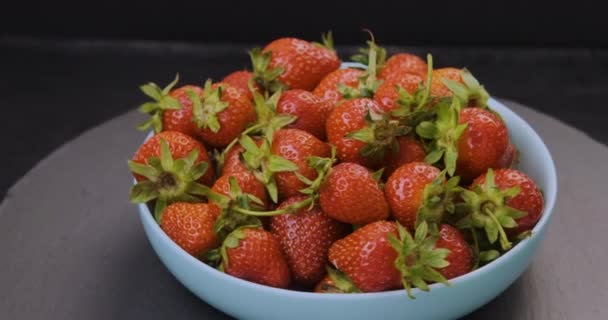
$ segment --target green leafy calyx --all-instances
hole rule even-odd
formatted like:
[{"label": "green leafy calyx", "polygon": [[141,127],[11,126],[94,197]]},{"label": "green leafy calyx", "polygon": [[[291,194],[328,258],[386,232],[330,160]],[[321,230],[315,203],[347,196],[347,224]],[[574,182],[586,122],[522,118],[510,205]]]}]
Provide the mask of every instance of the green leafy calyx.
[{"label": "green leafy calyx", "polygon": [[488,169],[485,178],[484,184],[474,187],[473,190],[463,190],[461,197],[469,207],[470,213],[460,220],[457,225],[461,229],[471,228],[482,229],[488,241],[492,244],[499,240],[501,249],[505,251],[513,247],[507,236],[504,229],[517,227],[516,219],[526,216],[527,212],[521,211],[508,206],[506,203],[520,192],[520,187],[514,187],[503,190],[499,189],[495,182],[494,173],[492,169]]},{"label": "green leafy calyx", "polygon": [[446,78],[440,79],[446,87],[451,90],[454,96],[459,99],[462,105],[468,107],[472,107],[487,108],[487,103],[489,99],[490,95],[472,74],[466,69],[461,70],[462,83]]},{"label": "green leafy calyx", "polygon": [[[438,162],[443,158],[443,163],[447,172],[450,176],[454,175],[456,168],[456,163],[458,155],[458,148],[457,143],[459,138],[467,127],[467,124],[459,124],[459,119],[460,103],[458,99],[448,99],[441,102],[435,106],[437,112],[436,119],[429,121],[422,121],[416,128],[416,134],[427,141],[427,154],[425,161],[430,164],[434,164]],[[447,102],[451,100],[451,103]]]},{"label": "green leafy calyx", "polygon": [[449,286],[447,279],[440,273],[436,270],[449,266],[449,262],[445,260],[451,250],[440,248],[436,248],[435,245],[438,239],[438,232],[430,232],[429,225],[424,221],[418,225],[415,231],[414,237],[402,226],[398,223],[398,237],[391,233],[387,236],[391,246],[397,251],[398,256],[395,262],[395,267],[400,271],[403,285],[406,290],[409,297],[415,299],[411,292],[412,288],[415,287],[425,291],[429,291],[428,282],[434,283],[438,282]]},{"label": "green leafy calyx", "polygon": [[378,113],[369,108],[365,119],[367,125],[363,128],[347,135],[348,138],[358,140],[366,143],[364,147],[360,150],[360,154],[365,157],[377,159],[383,159],[387,150],[393,150],[397,151],[400,148],[396,138],[407,134],[412,128],[403,125],[397,120],[391,119],[390,115],[385,113]]},{"label": "green leafy calyx", "polygon": [[188,90],[187,93],[191,101],[193,101],[193,120],[198,128],[205,129],[209,129],[216,134],[220,130],[221,126],[217,116],[217,114],[229,107],[229,103],[222,100],[222,86],[220,85],[212,89],[212,84],[211,80],[207,80],[204,87],[204,97],[202,100],[193,90]]},{"label": "green leafy calyx", "polygon": [[282,75],[284,71],[284,67],[279,67],[271,68],[269,65],[272,55],[273,54],[269,51],[262,52],[261,48],[254,48],[249,53],[253,70],[253,80],[265,90],[272,93],[289,88],[279,80],[280,75]]},{"label": "green leafy calyx", "polygon": [[174,80],[164,88],[161,89],[159,86],[152,82],[140,86],[141,91],[153,100],[142,104],[138,107],[139,112],[150,115],[150,118],[136,127],[140,130],[146,130],[152,127],[156,133],[161,132],[162,130],[162,119],[163,111],[168,110],[174,110],[181,109],[182,107],[179,101],[175,98],[169,95],[174,86],[176,85],[179,79],[179,75],[177,73]]},{"label": "green leafy calyx", "polygon": [[137,203],[145,203],[152,200],[156,200],[154,215],[156,220],[159,224],[165,207],[169,204],[176,201],[195,202],[200,202],[202,197],[206,197],[210,191],[208,187],[197,182],[205,173],[208,167],[208,162],[196,162],[200,151],[193,149],[186,157],[174,160],[169,149],[167,142],[161,138],[160,145],[161,145],[160,158],[152,157],[147,160],[147,164],[144,164],[132,161],[128,161],[129,167],[134,174],[140,175],[146,178],[133,186],[130,192],[130,201]]}]

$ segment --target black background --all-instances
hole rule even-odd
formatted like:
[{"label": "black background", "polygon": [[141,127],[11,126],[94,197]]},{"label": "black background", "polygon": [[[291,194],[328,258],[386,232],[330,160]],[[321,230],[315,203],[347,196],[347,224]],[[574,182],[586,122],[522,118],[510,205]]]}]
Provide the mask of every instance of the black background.
[{"label": "black background", "polygon": [[160,0],[134,1],[109,0],[105,1],[46,1],[38,3],[27,1],[9,1],[0,13],[3,30],[7,34],[46,37],[125,39],[134,39],[232,43],[237,42],[266,42],[280,36],[289,35],[312,39],[317,38],[320,32],[331,29],[335,32],[338,44],[359,44],[363,35],[357,32],[362,28],[369,28],[377,34],[380,41],[398,45],[427,45],[431,44],[469,46],[535,46],[604,47],[608,45],[606,11],[598,7],[599,1],[588,0],[570,1],[524,1],[520,0],[504,1],[471,0],[467,1],[327,1],[277,1],[216,1],[192,0],[164,1]]},{"label": "black background", "polygon": [[254,45],[261,45],[279,36],[294,36],[317,41],[321,32],[332,30],[343,59],[368,37],[361,28],[371,28],[380,44],[405,47],[418,54],[433,53],[439,66],[468,66],[495,96],[515,99],[578,127],[602,142],[608,142],[608,131],[605,126],[608,79],[608,21],[603,10],[588,0],[572,2],[548,1],[370,1],[366,2],[298,1],[109,1],[60,1],[33,2],[27,1],[1,3],[0,20],[0,105],[4,114],[0,134],[5,156],[1,167],[0,192],[4,193],[12,183],[47,154],[79,133],[94,125],[133,108],[145,98],[136,90],[139,84],[150,80],[165,84],[179,71],[185,82],[202,83],[208,76],[217,79],[229,72],[247,66],[246,50]]}]

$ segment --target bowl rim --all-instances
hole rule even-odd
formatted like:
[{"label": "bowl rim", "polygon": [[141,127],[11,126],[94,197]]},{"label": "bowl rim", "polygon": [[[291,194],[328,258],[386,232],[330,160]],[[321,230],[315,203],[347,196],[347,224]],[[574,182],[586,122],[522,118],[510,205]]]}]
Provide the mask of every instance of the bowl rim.
[{"label": "bowl rim", "polygon": [[[373,298],[386,298],[405,295],[405,290],[401,289],[379,292],[351,294],[335,293],[327,293],[321,294],[312,292],[298,291],[272,287],[248,281],[229,275],[210,266],[186,252],[167,236],[153,218],[152,214],[144,202],[137,205],[143,222],[152,225],[152,230],[159,235],[163,242],[167,242],[171,249],[184,259],[199,267],[201,272],[206,272],[238,285],[270,294],[286,295],[294,298],[314,300],[318,299],[355,300]],[[533,133],[532,138],[537,141],[542,153],[548,156],[546,165],[549,172],[549,182],[544,194],[545,204],[541,218],[532,230],[532,236],[524,240],[494,261],[480,268],[458,277],[449,280],[454,285],[491,272],[508,261],[510,257],[515,255],[522,251],[532,238],[537,236],[540,231],[546,228],[553,213],[556,200],[558,186],[556,169],[551,153],[542,139],[534,129],[522,118],[508,107],[491,97],[487,103],[493,110],[496,106],[500,109],[499,114],[509,113],[510,117],[514,118],[519,121]],[[440,283],[430,284],[431,291],[446,287]],[[415,296],[425,292],[414,287],[412,292]],[[152,136],[154,132],[149,132],[144,141]]]}]

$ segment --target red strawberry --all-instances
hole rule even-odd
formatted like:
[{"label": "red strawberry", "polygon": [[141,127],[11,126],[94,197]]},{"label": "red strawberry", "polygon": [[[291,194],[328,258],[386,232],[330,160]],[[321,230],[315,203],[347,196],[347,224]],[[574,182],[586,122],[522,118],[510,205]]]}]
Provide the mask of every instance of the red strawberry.
[{"label": "red strawberry", "polygon": [[447,79],[452,80],[459,83],[463,83],[462,77],[461,75],[463,70],[455,68],[450,67],[446,68],[442,68],[433,70],[431,85],[431,96],[439,98],[444,97],[451,97],[453,94],[451,90],[444,84],[443,79]]},{"label": "red strawberry", "polygon": [[290,128],[299,129],[307,132],[322,140],[325,140],[325,122],[332,106],[327,102],[307,91],[297,89],[293,89],[282,93],[277,106],[277,113],[288,114],[297,116],[297,120],[285,127]]},{"label": "red strawberry", "polygon": [[469,181],[486,172],[488,168],[500,168],[503,164],[503,157],[509,145],[509,140],[507,128],[500,118],[491,112],[480,108],[465,108],[459,112],[459,123],[468,125],[457,142],[458,154],[456,171],[456,175],[461,176],[463,180]]},{"label": "red strawberry", "polygon": [[344,273],[331,267],[327,267],[327,274],[314,288],[314,293],[359,293],[361,292]]},{"label": "red strawberry", "polygon": [[291,89],[301,89],[309,91],[313,90],[317,85],[326,75],[335,70],[340,66],[340,60],[333,49],[333,42],[330,34],[328,38],[324,38],[324,45],[315,44],[310,42],[294,38],[281,38],[273,41],[264,48],[261,53],[255,49],[251,54],[254,68],[254,79],[263,87],[273,92],[277,91],[281,84]]},{"label": "red strawberry", "polygon": [[206,82],[204,92],[204,98],[196,101],[196,97],[190,97],[195,100],[193,108],[193,119],[198,129],[197,134],[201,139],[210,145],[216,147],[224,147],[240,135],[247,125],[255,120],[255,112],[253,105],[245,91],[231,86],[224,83],[219,83],[212,85],[210,81]]},{"label": "red strawberry", "polygon": [[425,191],[426,186],[435,180],[440,174],[440,170],[431,165],[421,162],[413,162],[404,165],[397,169],[389,178],[385,187],[386,197],[394,217],[398,221],[409,230],[415,229],[419,209],[423,206]]},{"label": "red strawberry", "polygon": [[384,81],[378,88],[374,95],[374,99],[382,109],[387,112],[398,108],[397,101],[399,98],[398,86],[402,88],[410,94],[414,94],[425,80],[422,75],[411,73],[404,73],[399,76],[392,77]]},{"label": "red strawberry", "polygon": [[390,244],[388,238],[389,234],[397,235],[397,227],[394,222],[379,221],[365,225],[348,236],[335,242],[329,249],[329,260],[335,267],[346,274],[351,281],[363,292],[377,292],[400,288],[401,286],[401,276],[399,271],[395,267],[395,261],[397,257],[397,253]]},{"label": "red strawberry", "polygon": [[427,70],[427,65],[425,61],[419,57],[415,55],[407,53],[400,53],[392,56],[384,63],[378,75],[378,79],[386,81],[391,81],[394,79],[403,77],[403,75],[409,73],[416,74],[422,77],[426,76]]},{"label": "red strawberry", "polygon": [[180,109],[168,109],[163,112],[162,119],[162,131],[178,131],[186,134],[190,136],[195,136],[196,127],[192,119],[193,112],[192,114],[193,103],[189,96],[189,92],[194,92],[199,98],[203,96],[203,89],[197,86],[187,85],[171,91],[170,96],[176,99],[180,103],[181,107]]},{"label": "red strawberry", "polygon": [[264,185],[249,171],[239,171],[224,175],[217,179],[212,188],[213,191],[219,194],[229,196],[230,186],[229,181],[230,177],[234,177],[234,178],[244,194],[250,194],[258,198],[263,202],[265,207],[268,207],[269,202]]},{"label": "red strawberry", "polygon": [[130,200],[136,203],[145,203],[156,199],[154,215],[158,221],[167,204],[178,201],[190,201],[200,200],[198,196],[206,196],[206,188],[198,183],[210,184],[213,178],[213,170],[205,148],[200,142],[180,132],[166,131],[154,136],[142,144],[135,154],[132,161],[127,162],[135,177],[139,182],[131,189]]},{"label": "red strawberry", "polygon": [[[326,273],[325,266],[330,245],[335,241],[345,236],[351,230],[350,226],[331,219],[316,204],[312,209],[304,208],[292,213],[274,216],[271,220],[271,231],[278,240],[289,265],[293,280],[303,285],[312,286],[321,280]],[[287,199],[277,209],[282,209],[289,205],[303,201],[308,197],[305,196],[298,196]]]},{"label": "red strawberry", "polygon": [[308,186],[298,178],[297,173],[313,181],[317,176],[317,171],[308,165],[308,158],[312,156],[321,157],[329,157],[332,149],[325,143],[307,132],[296,129],[281,129],[274,134],[271,150],[271,154],[280,156],[292,162],[298,167],[298,171],[280,172],[275,173],[279,197],[283,199],[302,194],[298,191]]},{"label": "red strawberry", "polygon": [[450,253],[444,258],[450,265],[436,270],[440,273],[447,279],[452,279],[470,272],[473,266],[473,258],[472,251],[470,247],[459,230],[447,224],[442,224],[439,228],[439,238],[434,246],[437,248],[441,248],[450,250]]},{"label": "red strawberry", "polygon": [[352,163],[341,163],[331,169],[319,191],[320,203],[321,207],[326,214],[332,218],[347,223],[361,225],[388,218],[389,212],[389,208],[383,192],[372,174],[365,167]]},{"label": "red strawberry", "polygon": [[164,210],[160,223],[161,229],[177,244],[188,253],[196,257],[201,257],[210,250],[219,246],[220,242],[213,228],[214,223],[219,213],[217,207],[209,205],[205,203],[195,203],[177,202],[170,205]]},{"label": "red strawberry", "polygon": [[[337,156],[341,161],[357,163],[372,168],[378,167],[382,163],[385,151],[393,147],[396,141],[394,137],[403,133],[400,127],[387,119],[387,115],[383,114],[380,108],[376,102],[367,98],[358,98],[346,101],[332,110],[328,117],[326,124],[326,130],[329,143],[335,146],[337,150]],[[373,117],[377,119],[370,119]]]},{"label": "red strawberry", "polygon": [[290,274],[288,266],[282,254],[279,243],[271,233],[260,228],[254,227],[245,227],[237,229],[227,236],[222,247],[223,269],[227,274],[246,280],[265,285],[280,288],[287,288],[290,282]]},{"label": "red strawberry", "polygon": [[150,83],[140,86],[141,91],[154,100],[140,105],[139,112],[150,115],[150,119],[139,125],[137,129],[146,130],[152,127],[156,133],[163,131],[178,131],[191,136],[194,135],[196,129],[192,120],[192,112],[193,102],[189,95],[198,96],[202,95],[202,88],[195,86],[185,86],[172,90],[177,83],[179,78],[176,74],[175,79],[168,85],[162,89],[154,83]]},{"label": "red strawberry", "polygon": [[392,150],[387,154],[385,171],[384,172],[385,176],[389,176],[396,170],[403,165],[413,162],[421,162],[425,160],[426,153],[422,144],[417,140],[411,137],[406,136],[397,137],[397,139],[399,146],[398,150]]},{"label": "red strawberry", "polygon": [[[504,205],[526,213],[526,215],[515,219],[517,227],[507,228],[506,230],[509,235],[517,235],[525,231],[531,230],[539,220],[542,213],[544,200],[541,192],[533,180],[521,171],[514,169],[499,169],[494,171],[494,180],[495,186],[500,190],[505,190],[516,187],[520,190],[515,196],[507,199]],[[487,173],[476,178],[471,185],[471,189],[478,187],[485,189],[489,188],[485,186]]]},{"label": "red strawberry", "polygon": [[[229,74],[223,78],[221,82],[229,85],[235,88],[240,89],[246,92],[246,96],[251,100],[253,97],[251,92],[249,88],[249,83],[253,77],[253,73],[249,71],[245,70],[238,70],[240,71],[235,71]],[[255,89],[259,91],[259,86],[253,83]]]},{"label": "red strawberry", "polygon": [[449,97],[454,96],[460,100],[463,106],[484,108],[487,107],[487,102],[489,98],[489,94],[485,89],[473,76],[467,69],[446,68],[433,70],[430,92],[431,97],[438,98]]},{"label": "red strawberry", "polygon": [[365,74],[365,70],[350,68],[339,69],[332,72],[325,76],[315,88],[313,94],[329,102],[332,107],[338,102],[343,100],[343,96],[338,89],[339,84],[349,87],[354,88],[358,87],[360,78]]}]

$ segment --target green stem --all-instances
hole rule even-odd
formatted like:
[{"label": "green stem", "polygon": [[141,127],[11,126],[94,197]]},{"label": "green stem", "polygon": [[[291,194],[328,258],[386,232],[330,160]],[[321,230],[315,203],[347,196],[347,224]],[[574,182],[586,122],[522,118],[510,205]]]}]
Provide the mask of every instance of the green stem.
[{"label": "green stem", "polygon": [[314,197],[310,197],[302,201],[295,203],[284,208],[270,211],[255,211],[239,207],[232,208],[237,212],[248,215],[255,216],[274,216],[283,214],[296,211],[312,204],[313,198]]},{"label": "green stem", "polygon": [[470,229],[472,236],[474,244],[474,248],[476,260],[474,267],[473,265],[473,270],[478,268],[480,262],[479,253],[480,253],[479,244],[476,232],[474,227],[472,226],[471,225]]},{"label": "green stem", "polygon": [[430,92],[432,79],[433,63],[432,57],[429,53],[429,55],[427,55],[427,83],[425,87],[425,91],[423,97],[418,106],[417,109],[421,109],[424,105],[425,106],[429,96],[430,96]]},{"label": "green stem", "polygon": [[497,225],[500,236],[500,243],[503,250],[508,250],[512,247],[512,243],[510,242],[509,241],[507,236],[502,226],[491,210],[489,208],[485,208],[485,212],[493,221],[496,225]]}]

